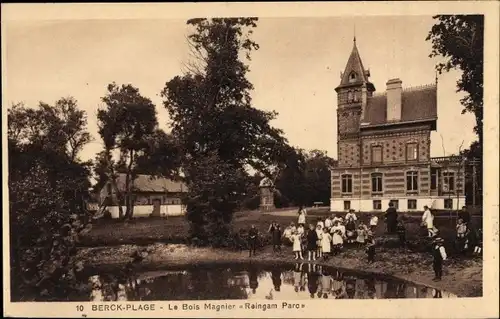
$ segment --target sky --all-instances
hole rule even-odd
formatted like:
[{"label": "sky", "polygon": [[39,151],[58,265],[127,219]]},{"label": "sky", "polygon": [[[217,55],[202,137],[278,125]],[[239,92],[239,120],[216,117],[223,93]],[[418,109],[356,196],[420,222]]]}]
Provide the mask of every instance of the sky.
[{"label": "sky", "polygon": [[[271,124],[282,129],[290,144],[307,150],[316,149],[324,150],[332,157],[337,157],[336,134],[336,93],[334,89],[340,82],[340,72],[344,70],[356,36],[358,50],[365,67],[371,70],[371,80],[379,93],[385,91],[385,83],[392,78],[401,78],[404,87],[408,87],[435,83],[434,59],[428,58],[432,44],[424,40],[434,21],[430,16],[396,16],[346,17],[334,17],[260,18],[252,37],[261,47],[252,54],[248,78],[255,85],[252,94],[254,108],[278,111],[278,117]],[[155,103],[161,127],[168,130],[168,115],[162,104],[160,93],[166,82],[183,72],[183,63],[190,61],[186,37],[191,31],[185,19],[133,19],[90,20],[10,21],[3,26],[4,46],[3,59],[4,77],[2,101],[4,107],[20,102],[30,107],[37,107],[39,100],[51,104],[61,97],[73,96],[88,115],[88,128],[94,139],[80,154],[82,160],[92,159],[103,147],[97,132],[96,114],[108,84],[114,81],[120,84],[132,84]],[[461,114],[462,107],[459,101],[463,95],[456,92],[456,82],[461,73],[455,71],[438,76],[438,119],[437,132],[431,132],[431,156],[442,156],[457,152],[461,143],[465,149],[475,138],[473,131],[474,119],[472,114]]]}]

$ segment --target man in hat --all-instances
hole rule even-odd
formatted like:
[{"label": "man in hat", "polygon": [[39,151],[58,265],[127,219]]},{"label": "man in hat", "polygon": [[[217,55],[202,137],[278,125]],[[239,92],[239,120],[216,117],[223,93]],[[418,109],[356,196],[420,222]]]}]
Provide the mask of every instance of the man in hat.
[{"label": "man in hat", "polygon": [[443,260],[444,262],[447,258],[446,251],[443,245],[444,241],[443,239],[438,237],[434,240],[434,244],[432,252],[433,252],[433,268],[435,275],[433,281],[437,281],[441,280],[442,274]]}]

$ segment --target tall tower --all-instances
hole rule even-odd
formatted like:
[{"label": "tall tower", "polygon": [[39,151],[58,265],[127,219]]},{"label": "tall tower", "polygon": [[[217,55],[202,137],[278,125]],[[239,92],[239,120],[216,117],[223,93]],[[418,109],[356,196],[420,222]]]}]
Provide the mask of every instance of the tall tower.
[{"label": "tall tower", "polygon": [[342,167],[353,167],[360,166],[360,156],[359,133],[360,125],[363,118],[366,105],[367,98],[372,95],[375,90],[374,86],[368,79],[370,75],[369,70],[365,70],[362,63],[356,44],[356,39],[354,36],[353,43],[353,47],[344,71],[341,75],[341,82],[335,89],[337,93],[337,124],[338,130],[337,134],[338,160],[338,165]]}]

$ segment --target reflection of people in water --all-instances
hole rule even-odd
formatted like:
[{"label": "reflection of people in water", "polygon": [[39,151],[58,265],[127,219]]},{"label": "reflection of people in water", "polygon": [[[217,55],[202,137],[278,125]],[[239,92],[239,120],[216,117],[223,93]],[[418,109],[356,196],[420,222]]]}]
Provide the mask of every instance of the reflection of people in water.
[{"label": "reflection of people in water", "polygon": [[391,281],[388,281],[387,284],[386,289],[384,294],[384,298],[386,299],[390,299],[398,297],[397,296],[397,284]]},{"label": "reflection of people in water", "polygon": [[369,299],[375,299],[376,295],[375,280],[372,278],[370,278],[366,280],[367,294]]},{"label": "reflection of people in water", "polygon": [[349,278],[350,279],[346,280],[346,292],[348,299],[353,299],[356,291],[355,283],[356,285],[355,279]]},{"label": "reflection of people in water", "polygon": [[249,269],[249,285],[252,290],[252,293],[255,294],[258,287],[258,273],[256,269],[252,267],[252,268]]},{"label": "reflection of people in water", "polygon": [[272,272],[271,270],[271,275],[274,288],[275,291],[279,292],[282,283],[281,276],[281,270],[278,268],[273,268]]},{"label": "reflection of people in water", "polygon": [[307,274],[308,284],[308,288],[310,295],[311,298],[314,298],[315,294],[318,290],[318,286],[319,274],[317,271],[316,266],[315,264],[309,264],[308,272]]},{"label": "reflection of people in water", "polygon": [[323,297],[325,299],[327,299],[331,289],[331,281],[332,279],[327,270],[327,269],[324,268],[322,273],[321,282]]},{"label": "reflection of people in water", "polygon": [[398,284],[396,292],[396,297],[399,298],[406,298],[406,285],[405,283],[402,283]]},{"label": "reflection of people in water", "polygon": [[294,289],[297,293],[303,284],[302,281],[303,274],[302,276],[302,268],[303,264],[301,263],[296,263],[295,266],[293,274],[294,284]]},{"label": "reflection of people in water", "polygon": [[432,290],[433,298],[442,298],[442,292],[439,290],[434,289]]}]

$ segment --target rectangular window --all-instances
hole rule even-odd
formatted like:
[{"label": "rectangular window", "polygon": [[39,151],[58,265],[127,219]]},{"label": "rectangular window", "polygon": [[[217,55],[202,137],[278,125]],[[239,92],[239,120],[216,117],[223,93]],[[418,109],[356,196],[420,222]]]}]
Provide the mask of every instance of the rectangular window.
[{"label": "rectangular window", "polygon": [[382,147],[380,146],[372,146],[371,150],[372,152],[372,163],[382,163]]},{"label": "rectangular window", "polygon": [[382,173],[373,173],[371,177],[372,185],[372,192],[375,193],[379,193],[383,192],[383,178]]},{"label": "rectangular window", "polygon": [[376,210],[381,210],[382,207],[381,200],[373,200],[373,209]]},{"label": "rectangular window", "polygon": [[444,199],[444,208],[447,209],[452,209],[453,207],[453,200],[451,199]]},{"label": "rectangular window", "polygon": [[450,192],[455,190],[455,173],[453,172],[443,172],[443,191],[446,192],[450,191]]},{"label": "rectangular window", "polygon": [[437,168],[431,168],[431,190],[436,190],[437,188],[438,175]]},{"label": "rectangular window", "polygon": [[342,193],[352,193],[352,175],[342,175],[341,184],[342,182],[341,189]]},{"label": "rectangular window", "polygon": [[349,201],[344,201],[344,210],[350,210],[351,208],[351,202]]},{"label": "rectangular window", "polygon": [[416,171],[410,171],[406,173],[406,187],[407,191],[418,191],[418,172]]},{"label": "rectangular window", "polygon": [[418,159],[418,148],[417,143],[411,143],[406,145],[406,157],[408,161],[413,161]]},{"label": "rectangular window", "polygon": [[408,204],[407,202],[408,208],[409,209],[413,210],[417,208],[417,200],[415,199],[408,199]]},{"label": "rectangular window", "polygon": [[399,208],[399,200],[390,200],[390,203],[392,203],[395,209],[398,210]]}]

